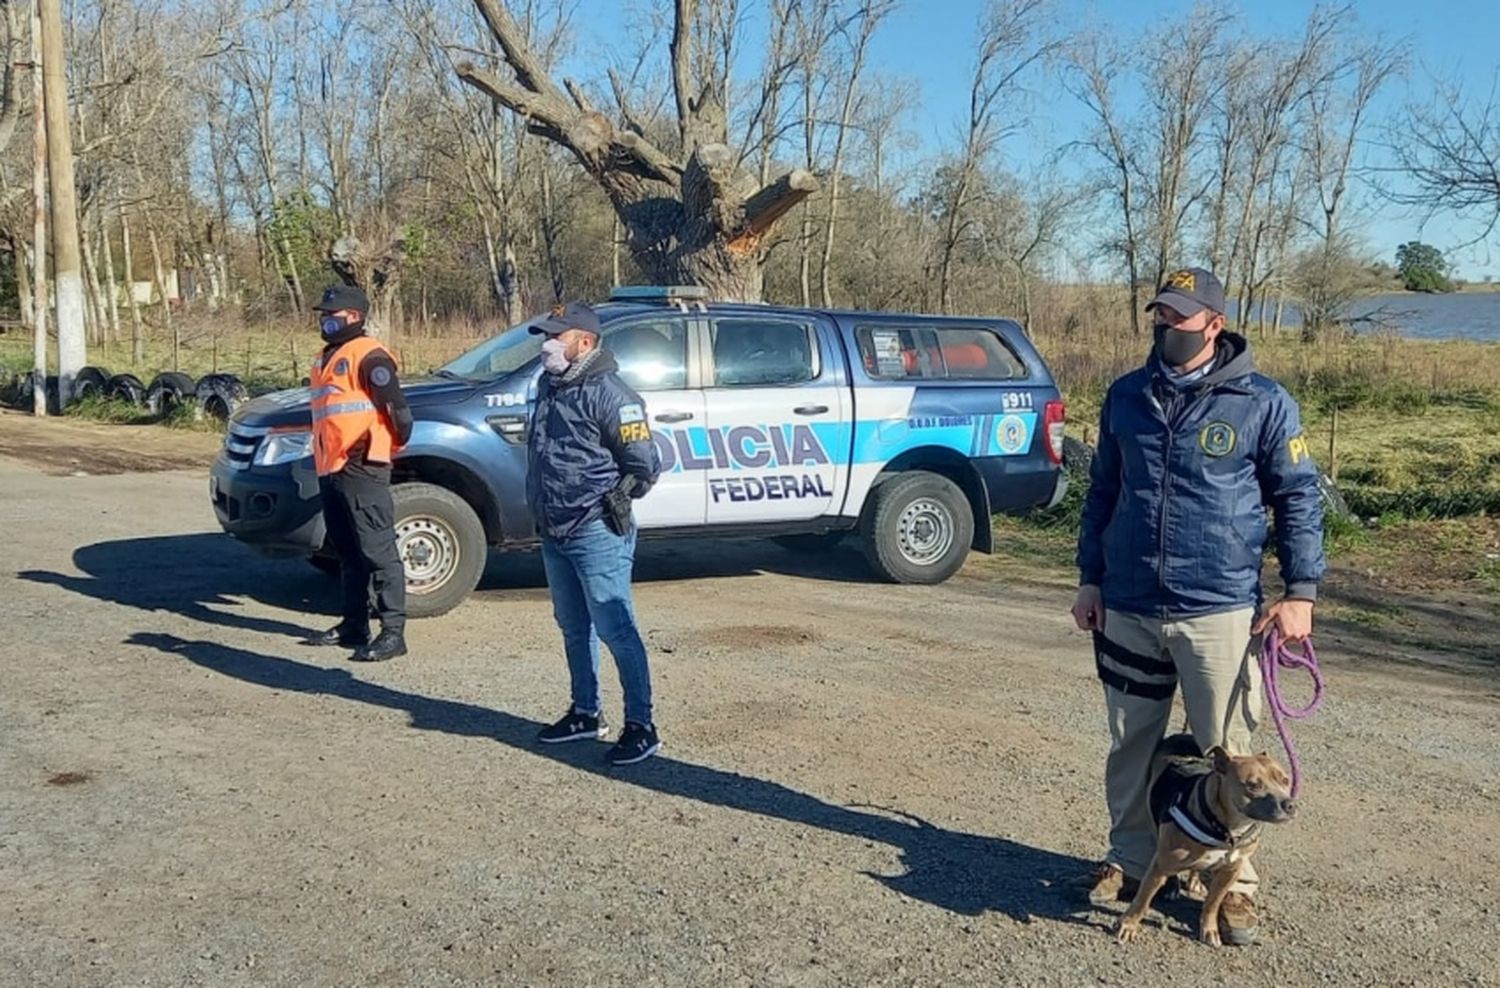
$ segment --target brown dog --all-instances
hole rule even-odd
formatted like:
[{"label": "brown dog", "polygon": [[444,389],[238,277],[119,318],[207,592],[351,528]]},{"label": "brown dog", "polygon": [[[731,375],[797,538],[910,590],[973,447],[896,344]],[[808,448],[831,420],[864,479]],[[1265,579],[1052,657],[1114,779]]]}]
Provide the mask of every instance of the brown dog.
[{"label": "brown dog", "polygon": [[1185,872],[1209,872],[1209,887],[1200,918],[1200,940],[1215,946],[1222,944],[1218,926],[1220,908],[1244,863],[1257,848],[1261,825],[1287,822],[1297,811],[1290,795],[1290,779],[1284,768],[1267,754],[1236,757],[1217,745],[1204,757],[1189,733],[1166,737],[1154,753],[1150,777],[1150,806],[1158,827],[1157,847],[1152,862],[1131,905],[1115,925],[1116,940],[1123,943],[1134,938],[1153,899],[1170,876]]}]

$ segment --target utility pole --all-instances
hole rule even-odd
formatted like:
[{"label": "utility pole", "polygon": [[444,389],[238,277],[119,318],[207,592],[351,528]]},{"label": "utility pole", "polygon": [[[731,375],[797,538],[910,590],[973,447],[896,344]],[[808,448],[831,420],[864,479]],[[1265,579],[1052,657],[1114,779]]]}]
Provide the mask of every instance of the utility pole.
[{"label": "utility pole", "polygon": [[31,64],[33,99],[33,165],[34,231],[32,258],[33,272],[34,364],[33,411],[39,418],[47,415],[46,383],[48,358],[47,316],[49,297],[46,260],[47,252],[46,222],[47,204],[46,174],[47,164],[47,136],[41,60],[40,19],[37,5],[33,5],[31,20]]},{"label": "utility pole", "polygon": [[80,256],[74,174],[60,0],[37,0],[40,24],[49,175],[59,363],[58,388],[60,409],[70,402],[73,380],[87,361],[84,315],[84,295]]}]

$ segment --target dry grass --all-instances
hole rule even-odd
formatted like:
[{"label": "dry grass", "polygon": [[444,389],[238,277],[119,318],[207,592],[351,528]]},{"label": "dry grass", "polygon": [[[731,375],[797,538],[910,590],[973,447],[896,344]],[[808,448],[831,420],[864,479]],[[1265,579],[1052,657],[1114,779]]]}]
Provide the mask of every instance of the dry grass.
[{"label": "dry grass", "polygon": [[[321,343],[311,320],[284,319],[265,323],[247,323],[237,317],[196,314],[179,319],[177,352],[163,330],[152,326],[146,342],[142,361],[134,361],[131,340],[107,341],[89,346],[89,363],[116,373],[132,373],[146,381],[160,371],[180,370],[197,378],[212,373],[234,373],[255,393],[297,385],[308,372],[309,366]],[[490,329],[470,319],[456,319],[426,327],[417,326],[387,339],[401,366],[409,373],[425,372],[477,344],[501,327]],[[0,372],[22,373],[32,366],[32,341],[18,330],[0,337]]]}]

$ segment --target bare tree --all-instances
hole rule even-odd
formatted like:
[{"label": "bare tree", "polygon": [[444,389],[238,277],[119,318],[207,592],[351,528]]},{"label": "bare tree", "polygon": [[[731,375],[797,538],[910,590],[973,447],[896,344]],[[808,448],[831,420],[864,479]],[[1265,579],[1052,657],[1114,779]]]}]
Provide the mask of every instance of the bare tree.
[{"label": "bare tree", "polygon": [[953,311],[952,276],[955,255],[966,233],[968,211],[978,177],[1002,140],[1020,126],[1019,121],[1003,121],[1000,114],[1007,108],[1006,101],[1018,91],[1027,70],[1059,48],[1061,43],[1045,36],[1045,20],[1052,7],[1051,0],[991,0],[980,23],[977,59],[970,89],[966,136],[944,203],[945,230],[939,245],[939,305],[944,313]]},{"label": "bare tree", "polygon": [[1500,103],[1500,70],[1481,102],[1465,94],[1461,86],[1441,83],[1438,96],[1428,105],[1409,105],[1403,120],[1394,125],[1389,141],[1398,169],[1406,183],[1381,182],[1382,193],[1392,202],[1425,210],[1430,215],[1443,212],[1465,215],[1473,213],[1486,214],[1483,228],[1467,245],[1471,245],[1489,237],[1500,223]]},{"label": "bare tree", "polygon": [[1217,95],[1210,124],[1212,156],[1212,173],[1209,180],[1207,238],[1204,253],[1209,268],[1225,279],[1230,273],[1231,212],[1241,151],[1249,124],[1250,84],[1253,67],[1261,54],[1254,45],[1238,44],[1229,49],[1219,63],[1220,76],[1215,87]]},{"label": "bare tree", "polygon": [[1262,266],[1262,250],[1275,214],[1274,200],[1277,180],[1287,174],[1281,167],[1292,133],[1292,124],[1299,107],[1321,86],[1328,85],[1339,70],[1329,59],[1330,49],[1341,20],[1350,15],[1350,7],[1319,6],[1309,15],[1300,43],[1286,55],[1278,57],[1267,47],[1259,79],[1251,83],[1247,107],[1244,156],[1238,169],[1241,181],[1239,198],[1240,212],[1228,253],[1229,265],[1220,277],[1232,292],[1237,281],[1237,325],[1246,325],[1259,288],[1266,282]]},{"label": "bare tree", "polygon": [[568,150],[604,190],[625,225],[631,255],[643,271],[659,282],[701,284],[722,299],[759,299],[763,280],[759,262],[763,237],[786,212],[818,188],[816,179],[805,170],[795,170],[756,190],[747,179],[727,141],[727,76],[705,76],[695,53],[701,43],[695,36],[698,8],[697,0],[677,0],[671,47],[673,88],[677,107],[678,147],[673,154],[632,130],[619,130],[573,84],[565,93],[545,71],[508,6],[499,0],[474,0],[515,77],[511,81],[468,63],[460,66],[459,77],[529,121],[530,130]]},{"label": "bare tree", "polygon": [[1124,265],[1129,291],[1129,304],[1132,333],[1139,336],[1143,288],[1141,267],[1143,235],[1139,227],[1137,177],[1139,169],[1136,153],[1137,142],[1127,134],[1127,125],[1119,108],[1117,88],[1127,63],[1123,52],[1092,33],[1076,45],[1070,55],[1072,74],[1068,87],[1094,118],[1094,131],[1083,143],[1105,163],[1104,187],[1109,190],[1119,217],[1118,236],[1109,244],[1110,252],[1119,255]]},{"label": "bare tree", "polygon": [[[1313,89],[1306,104],[1305,145],[1303,153],[1319,207],[1317,219],[1308,223],[1318,243],[1301,265],[1303,335],[1311,340],[1337,322],[1359,288],[1357,251],[1344,235],[1342,222],[1358,141],[1368,119],[1371,102],[1382,87],[1401,70],[1405,59],[1404,45],[1386,45],[1379,40],[1355,46],[1348,60],[1348,88],[1340,78]],[[1284,254],[1286,237],[1279,245]]]},{"label": "bare tree", "polygon": [[[1184,230],[1189,214],[1197,208],[1208,188],[1202,179],[1198,161],[1204,148],[1206,122],[1226,78],[1214,68],[1225,56],[1220,40],[1226,24],[1221,9],[1197,6],[1188,20],[1171,22],[1160,36],[1146,43],[1145,97],[1150,119],[1149,129],[1155,148],[1154,166],[1146,170],[1144,190],[1149,210],[1151,253],[1147,275],[1151,284],[1159,284],[1169,268],[1179,266]],[[1161,57],[1160,52],[1171,52],[1171,57]]]},{"label": "bare tree", "polygon": [[1084,184],[1065,184],[1054,179],[1056,161],[1045,165],[1032,180],[1015,233],[1005,252],[1005,258],[1016,271],[1021,298],[1022,324],[1029,334],[1034,324],[1033,307],[1033,285],[1038,279],[1037,263],[1049,252],[1060,246],[1068,224],[1083,203],[1092,196],[1093,190]]},{"label": "bare tree", "polygon": [[[818,127],[822,103],[829,75],[825,68],[827,43],[830,35],[829,22],[833,15],[832,0],[805,0],[794,7],[797,41],[797,64],[802,106],[800,125],[802,137],[802,161],[807,173],[814,174],[818,171]],[[810,203],[804,201],[800,211],[800,232],[797,239],[798,248],[800,301],[804,307],[812,304],[812,265],[814,230],[814,219]]]},{"label": "bare tree", "polygon": [[845,151],[871,39],[881,23],[896,6],[896,0],[858,0],[855,8],[839,26],[839,32],[848,46],[849,64],[843,83],[841,106],[830,176],[827,211],[823,239],[823,254],[820,269],[820,288],[822,304],[826,307],[833,306],[831,284],[841,179],[844,167]]}]

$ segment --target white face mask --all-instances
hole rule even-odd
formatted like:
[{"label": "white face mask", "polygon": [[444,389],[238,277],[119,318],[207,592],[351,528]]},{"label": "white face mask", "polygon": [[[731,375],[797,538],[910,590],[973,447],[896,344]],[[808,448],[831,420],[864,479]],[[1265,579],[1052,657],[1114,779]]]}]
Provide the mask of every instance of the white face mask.
[{"label": "white face mask", "polygon": [[566,355],[567,345],[557,338],[548,338],[541,346],[544,367],[546,371],[555,375],[560,375],[566,372],[570,366],[570,362]]}]

